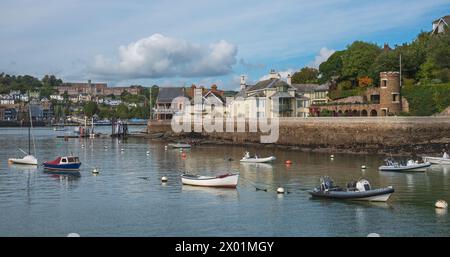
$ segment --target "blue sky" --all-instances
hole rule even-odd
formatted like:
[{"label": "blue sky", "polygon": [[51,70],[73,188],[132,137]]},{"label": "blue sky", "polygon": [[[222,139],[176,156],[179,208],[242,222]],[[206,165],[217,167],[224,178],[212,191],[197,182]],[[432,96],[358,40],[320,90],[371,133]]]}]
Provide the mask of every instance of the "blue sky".
[{"label": "blue sky", "polygon": [[421,31],[429,31],[433,20],[450,13],[450,1],[437,0],[421,1],[353,1],[347,0],[309,1],[263,1],[205,1],[124,1],[42,0],[38,1],[2,0],[0,4],[0,72],[12,74],[29,74],[40,78],[47,74],[54,74],[66,81],[83,81],[90,79],[96,82],[108,82],[109,86],[137,84],[148,86],[155,84],[163,86],[180,86],[194,83],[208,86],[213,82],[226,89],[238,89],[239,75],[246,74],[249,82],[259,81],[271,68],[285,73],[294,71],[306,66],[316,66],[334,51],[343,49],[354,40],[362,40],[379,44],[388,43],[392,46],[411,41]]}]

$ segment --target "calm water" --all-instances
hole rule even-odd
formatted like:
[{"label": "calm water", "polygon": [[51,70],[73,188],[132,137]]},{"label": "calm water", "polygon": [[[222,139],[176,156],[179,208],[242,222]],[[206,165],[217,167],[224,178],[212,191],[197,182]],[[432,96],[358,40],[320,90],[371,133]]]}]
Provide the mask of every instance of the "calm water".
[{"label": "calm water", "polygon": [[[64,133],[45,128],[34,128],[38,161],[50,160],[61,154],[73,153],[79,156],[83,164],[79,177],[45,173],[41,168],[31,168],[9,165],[6,159],[20,154],[16,148],[28,149],[27,129],[0,128],[0,236],[65,236],[73,231],[83,236],[365,236],[370,233],[378,233],[384,236],[450,236],[450,217],[448,213],[435,210],[434,201],[443,198],[450,202],[450,167],[435,167],[425,173],[397,173],[381,172],[377,170],[384,156],[367,156],[336,154],[333,161],[325,154],[272,149],[263,147],[247,149],[253,153],[257,151],[260,156],[276,154],[278,161],[273,164],[242,165],[238,161],[246,149],[242,147],[220,146],[199,146],[187,151],[187,155],[184,160],[178,150],[164,150],[164,144],[140,139],[131,139],[121,142],[115,139],[71,139],[67,142],[55,137]],[[321,175],[330,175],[339,186],[362,177],[368,178],[374,187],[393,185],[396,190],[387,204],[315,200],[302,190],[316,186]],[[213,189],[182,186],[179,178],[180,172],[185,170],[205,174],[214,174],[232,169],[239,170],[241,177],[237,189]],[[277,195],[275,190],[278,185],[285,187],[290,194]],[[96,176],[91,174],[93,165],[99,167],[101,173]],[[289,158],[295,163],[288,168],[282,163]],[[163,186],[160,181],[161,176],[168,176],[169,182]],[[361,171],[360,165],[368,166],[367,171]],[[256,191],[255,186],[269,191]],[[225,157],[232,157],[234,161],[228,161]],[[109,128],[105,126],[104,131],[109,133]]]}]

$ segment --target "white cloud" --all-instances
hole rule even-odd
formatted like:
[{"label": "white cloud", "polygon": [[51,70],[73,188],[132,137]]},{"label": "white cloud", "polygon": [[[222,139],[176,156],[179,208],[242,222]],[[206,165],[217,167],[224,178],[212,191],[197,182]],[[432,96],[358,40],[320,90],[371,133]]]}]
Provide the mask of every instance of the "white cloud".
[{"label": "white cloud", "polygon": [[328,58],[336,51],[333,49],[329,49],[325,47],[322,47],[319,52],[319,55],[315,56],[315,57],[314,61],[309,65],[314,68],[318,68],[320,64],[328,60]]},{"label": "white cloud", "polygon": [[119,46],[118,61],[99,55],[95,56],[95,62],[91,69],[93,74],[101,77],[114,78],[147,78],[180,77],[218,76],[228,74],[232,72],[232,66],[236,63],[237,47],[234,45],[223,40],[206,46],[191,43],[184,40],[169,37],[159,34],[154,34],[149,37],[131,43],[126,46]]}]

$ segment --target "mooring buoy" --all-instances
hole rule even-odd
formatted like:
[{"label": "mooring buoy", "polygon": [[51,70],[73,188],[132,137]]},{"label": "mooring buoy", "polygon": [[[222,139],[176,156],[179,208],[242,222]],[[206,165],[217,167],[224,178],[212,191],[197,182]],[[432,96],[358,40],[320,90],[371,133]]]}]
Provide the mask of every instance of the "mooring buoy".
[{"label": "mooring buoy", "polygon": [[284,188],[283,187],[279,187],[277,190],[277,193],[280,194],[284,194],[285,192]]},{"label": "mooring buoy", "polygon": [[93,175],[94,174],[99,174],[99,169],[95,168],[92,170]]},{"label": "mooring buoy", "polygon": [[167,182],[168,180],[168,178],[164,176],[161,178],[162,183],[163,182]]},{"label": "mooring buoy", "polygon": [[441,209],[447,209],[448,207],[448,203],[444,200],[437,200],[435,204],[435,207]]},{"label": "mooring buoy", "polygon": [[363,165],[362,164],[361,169],[366,169],[366,167],[367,166]]}]

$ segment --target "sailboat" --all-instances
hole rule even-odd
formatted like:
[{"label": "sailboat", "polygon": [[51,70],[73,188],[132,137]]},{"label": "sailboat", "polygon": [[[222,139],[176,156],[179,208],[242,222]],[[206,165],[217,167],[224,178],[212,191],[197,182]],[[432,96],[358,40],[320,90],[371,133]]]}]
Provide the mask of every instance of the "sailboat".
[{"label": "sailboat", "polygon": [[31,155],[31,132],[32,122],[31,107],[29,104],[29,112],[30,120],[30,124],[28,128],[28,153],[23,150],[19,148],[19,150],[25,154],[26,155],[22,158],[9,158],[8,161],[9,163],[14,164],[33,165],[37,165],[38,163],[37,159],[35,156]]}]

